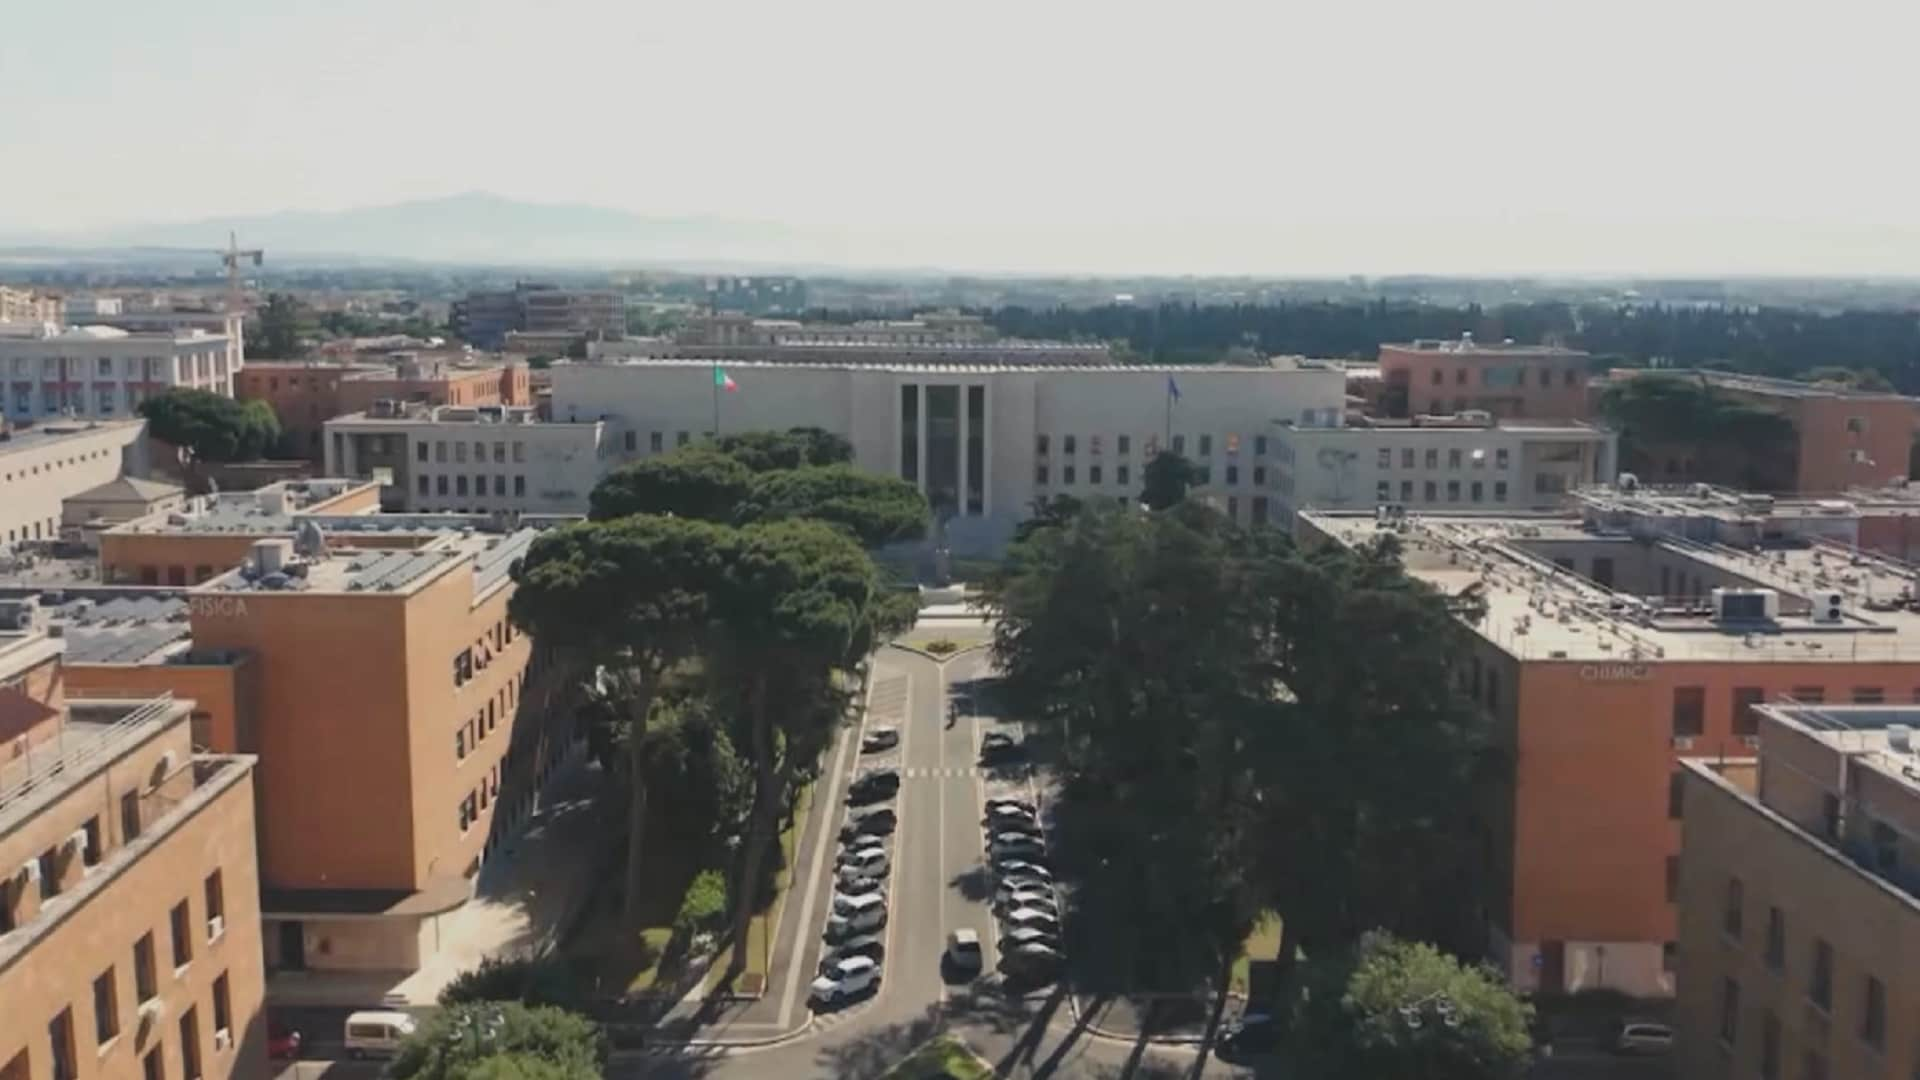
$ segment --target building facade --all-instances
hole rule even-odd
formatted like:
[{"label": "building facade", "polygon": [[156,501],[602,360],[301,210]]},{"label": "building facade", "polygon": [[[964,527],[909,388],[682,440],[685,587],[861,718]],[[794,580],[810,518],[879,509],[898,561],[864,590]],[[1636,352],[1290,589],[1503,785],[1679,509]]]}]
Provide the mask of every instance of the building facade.
[{"label": "building facade", "polygon": [[39,295],[27,290],[0,285],[0,322],[23,323],[50,323],[59,324],[65,322],[65,307],[62,301],[57,297]]},{"label": "building facade", "polygon": [[463,340],[482,348],[497,349],[503,345],[509,332],[517,331],[538,334],[567,333],[578,339],[606,339],[623,337],[626,330],[624,294],[616,290],[583,289],[522,282],[510,290],[483,290],[470,292],[465,298],[454,303],[451,317],[454,330]]},{"label": "building facade", "polygon": [[1425,414],[1448,415],[1478,409],[1503,420],[1575,420],[1589,417],[1589,354],[1559,346],[1477,343],[1468,333],[1457,340],[1420,340],[1404,344],[1383,344],[1379,350],[1379,369],[1392,416],[1405,417]]},{"label": "building facade", "polygon": [[[1343,414],[1344,373],[1313,362],[1278,357],[1265,366],[1128,366],[1058,367],[749,363],[673,360],[556,364],[552,369],[552,416],[558,421],[608,420],[618,428],[622,458],[661,453],[719,431],[819,427],[849,439],[858,465],[915,482],[944,516],[946,539],[957,553],[998,551],[1037,497],[1136,499],[1142,489],[1144,464],[1165,445],[1191,458],[1206,471],[1200,492],[1242,523],[1264,521],[1272,514],[1272,488],[1255,480],[1272,461],[1274,420],[1338,426]],[[730,393],[716,387],[721,370],[738,388]]]},{"label": "building facade", "polygon": [[1705,1080],[1739,1077],[1907,1077],[1920,1070],[1920,907],[1920,765],[1911,733],[1920,722],[1920,706],[1767,706],[1760,709],[1757,762],[1685,762],[1683,848],[1680,867],[1679,990],[1675,1013],[1677,1075]]},{"label": "building facade", "polygon": [[145,421],[126,420],[93,423],[62,421],[8,430],[0,423],[0,553],[10,550],[19,544],[59,539],[65,501],[128,474],[145,472]]},{"label": "building facade", "polygon": [[1758,706],[1775,701],[1866,703],[1907,700],[1920,688],[1920,616],[1891,601],[1910,583],[1909,570],[1829,544],[1738,549],[1570,515],[1418,515],[1402,519],[1306,510],[1295,526],[1304,543],[1364,544],[1387,531],[1397,536],[1408,571],[1450,596],[1468,592],[1485,602],[1461,686],[1487,713],[1510,768],[1467,813],[1484,840],[1489,955],[1521,990],[1552,993],[1604,988],[1650,996],[1672,995],[1677,944],[1682,761],[1690,757],[1750,757],[1759,737]]},{"label": "building facade", "polygon": [[586,514],[590,492],[614,461],[614,445],[606,424],[598,420],[572,423],[540,421],[531,407],[413,407],[396,405],[336,418],[325,423],[326,471],[331,477],[385,476],[382,503],[388,510],[477,512],[508,511],[536,514]]},{"label": "building facade", "polygon": [[1562,506],[1572,490],[1609,479],[1615,454],[1615,437],[1610,432],[1580,423],[1498,423],[1488,420],[1426,417],[1407,423],[1376,422],[1369,426],[1301,428],[1290,424],[1275,427],[1277,465],[1270,473],[1282,519],[1290,523],[1300,508],[1363,509],[1390,505],[1414,510],[1483,511],[1550,510]]},{"label": "building facade", "polygon": [[[99,325],[136,334],[159,334],[190,335],[196,332],[225,338],[229,372],[240,371],[245,365],[244,342],[244,313],[217,311],[201,308],[180,309],[164,308],[126,310],[123,305],[120,310],[98,311],[85,320],[85,325]],[[70,315],[68,321],[76,326],[82,323]]]},{"label": "building facade", "polygon": [[251,758],[196,753],[190,739],[191,702],[165,696],[71,697],[61,687],[59,642],[36,633],[0,633],[0,803],[0,1002],[0,1076],[8,1080],[163,1076],[252,1078],[268,1075]]},{"label": "building facade", "polygon": [[13,334],[0,327],[0,380],[6,387],[5,415],[20,420],[68,415],[95,419],[130,418],[144,399],[180,387],[205,390],[231,398],[239,368],[233,357],[234,343],[227,337],[196,330],[133,333],[108,326],[60,327],[53,324],[28,324]]},{"label": "building facade", "polygon": [[489,364],[402,352],[386,363],[328,364],[297,362],[258,362],[244,370],[236,384],[236,397],[267,402],[280,422],[288,449],[316,463],[325,461],[324,425],[335,417],[369,411],[382,401],[434,405],[491,406],[532,404],[528,369],[518,364]]}]

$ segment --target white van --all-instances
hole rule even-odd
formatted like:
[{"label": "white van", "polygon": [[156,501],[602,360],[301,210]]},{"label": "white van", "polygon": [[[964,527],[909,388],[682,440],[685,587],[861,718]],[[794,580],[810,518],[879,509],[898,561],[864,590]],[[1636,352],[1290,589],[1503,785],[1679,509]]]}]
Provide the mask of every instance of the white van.
[{"label": "white van", "polygon": [[356,1059],[369,1056],[391,1056],[395,1054],[406,1037],[414,1033],[417,1026],[416,1020],[410,1014],[394,1011],[362,1011],[353,1013],[346,1020],[344,1035],[344,1046],[350,1056]]}]

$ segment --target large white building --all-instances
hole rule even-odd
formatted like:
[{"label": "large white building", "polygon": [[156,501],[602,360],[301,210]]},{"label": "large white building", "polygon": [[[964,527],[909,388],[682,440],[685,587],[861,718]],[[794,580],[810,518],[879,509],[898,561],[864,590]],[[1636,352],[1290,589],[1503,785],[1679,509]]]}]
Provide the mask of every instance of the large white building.
[{"label": "large white building", "polygon": [[231,397],[239,362],[236,342],[228,336],[197,329],[167,329],[150,332],[133,332],[106,326],[62,327],[49,323],[0,324],[0,386],[4,386],[4,414],[17,420],[68,415],[102,419],[133,416],[140,401],[178,386],[197,388]]},{"label": "large white building", "polygon": [[21,543],[59,539],[63,500],[96,488],[129,472],[144,473],[144,420],[93,423],[64,421],[0,431],[0,550],[8,550]]},{"label": "large white building", "polygon": [[[1280,357],[1263,366],[1065,366],[842,364],[709,361],[680,358],[556,364],[550,371],[555,420],[606,419],[620,431],[620,456],[642,458],[720,432],[814,426],[839,434],[853,443],[856,464],[915,482],[951,518],[945,532],[955,552],[990,551],[1001,546],[1038,496],[1138,498],[1147,460],[1167,442],[1207,470],[1206,495],[1241,522],[1260,523],[1274,517],[1267,471],[1273,461],[1275,425],[1337,426],[1343,417],[1345,374],[1333,366]],[[735,381],[736,392],[716,387],[717,369]]]},{"label": "large white building", "polygon": [[513,512],[540,515],[585,513],[593,486],[616,461],[608,426],[600,421],[548,422],[539,420],[531,407],[489,406],[429,406],[388,401],[377,403],[374,410],[333,418],[324,424],[325,467],[327,476],[383,477],[382,506],[391,511]]},{"label": "large white building", "polygon": [[1489,511],[1550,510],[1562,507],[1573,489],[1610,481],[1616,465],[1616,437],[1612,432],[1579,422],[1496,422],[1482,413],[1455,417],[1422,416],[1412,421],[1372,421],[1372,425],[1333,428],[1284,425],[1275,431],[1278,465],[1271,473],[1278,511],[1289,524],[1301,509],[1354,510],[1393,504],[1416,511]]}]

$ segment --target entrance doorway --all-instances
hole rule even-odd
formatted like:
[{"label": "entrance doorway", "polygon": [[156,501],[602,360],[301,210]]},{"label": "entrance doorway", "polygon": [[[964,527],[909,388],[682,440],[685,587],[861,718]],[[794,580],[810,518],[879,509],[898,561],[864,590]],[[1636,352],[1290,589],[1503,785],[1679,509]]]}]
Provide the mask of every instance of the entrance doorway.
[{"label": "entrance doorway", "polygon": [[279,922],[279,967],[284,970],[300,971],[305,969],[304,948],[304,924],[297,920]]}]

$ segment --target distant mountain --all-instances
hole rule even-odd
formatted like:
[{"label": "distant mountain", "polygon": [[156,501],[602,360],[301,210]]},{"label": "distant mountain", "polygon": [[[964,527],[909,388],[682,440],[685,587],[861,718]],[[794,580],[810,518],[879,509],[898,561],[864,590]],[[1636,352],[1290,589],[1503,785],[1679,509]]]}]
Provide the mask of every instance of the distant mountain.
[{"label": "distant mountain", "polygon": [[522,202],[487,193],[473,192],[438,198],[335,211],[294,211],[117,228],[81,233],[11,238],[40,247],[85,248],[210,248],[222,246],[228,230],[236,231],[245,247],[264,247],[271,257],[344,256],[474,264],[663,263],[785,262],[818,239],[779,224],[703,218],[657,218],[593,206]]}]

